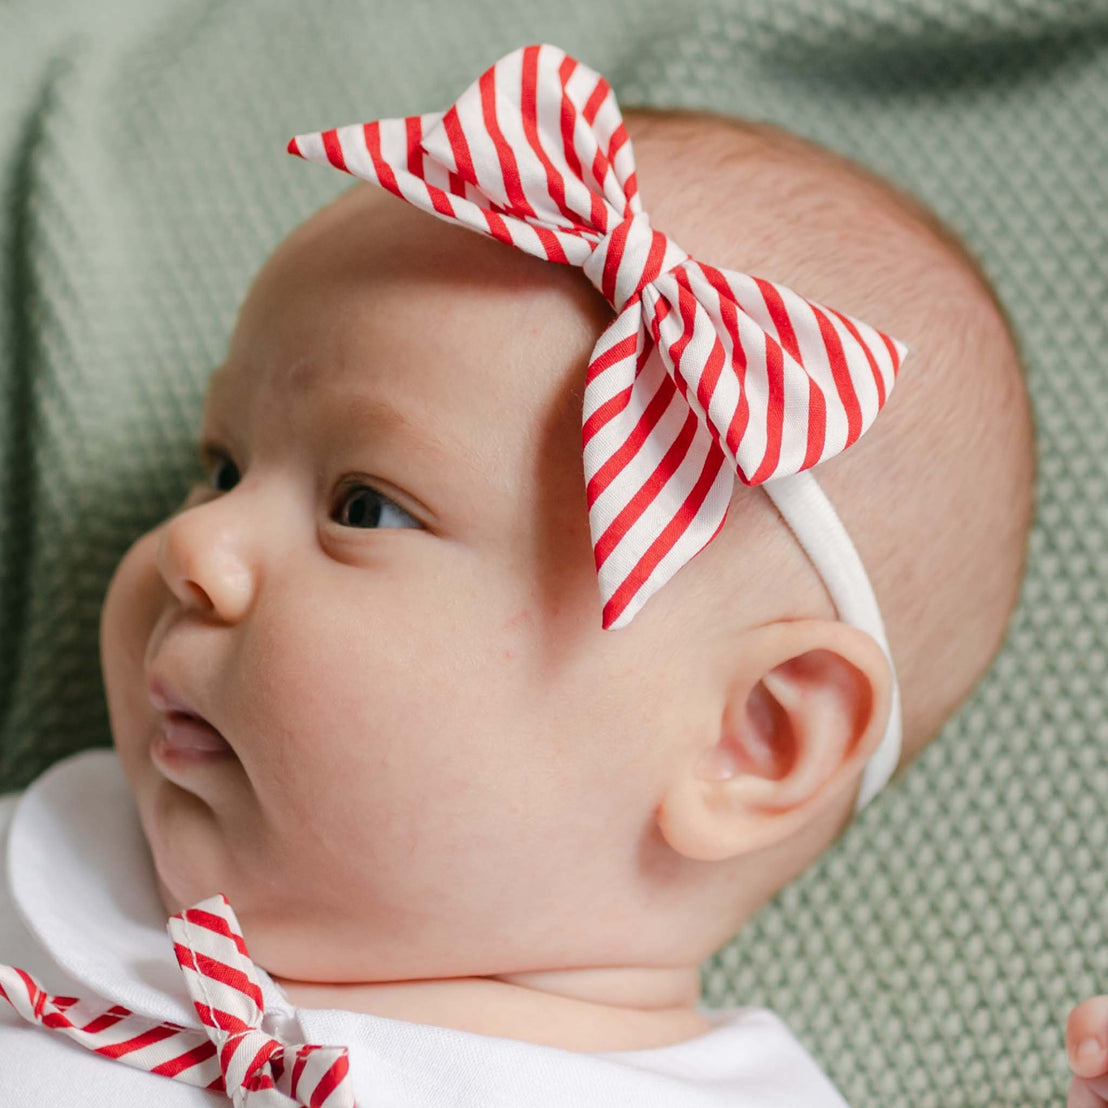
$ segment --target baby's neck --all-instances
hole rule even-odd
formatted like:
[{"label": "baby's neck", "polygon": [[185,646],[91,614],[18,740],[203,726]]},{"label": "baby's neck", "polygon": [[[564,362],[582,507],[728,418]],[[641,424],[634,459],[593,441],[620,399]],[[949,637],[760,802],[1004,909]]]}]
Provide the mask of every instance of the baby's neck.
[{"label": "baby's neck", "polygon": [[696,965],[678,968],[615,967],[396,982],[343,984],[302,982],[274,977],[294,1006],[310,1008],[336,1008],[587,1053],[649,1049],[666,1046],[702,1035],[713,1026],[695,1010],[699,994],[699,973]]}]

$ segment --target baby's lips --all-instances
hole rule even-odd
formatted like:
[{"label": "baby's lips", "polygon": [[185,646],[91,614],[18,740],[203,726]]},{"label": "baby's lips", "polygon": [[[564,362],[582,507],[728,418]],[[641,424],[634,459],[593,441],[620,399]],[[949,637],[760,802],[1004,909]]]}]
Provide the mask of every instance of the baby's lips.
[{"label": "baby's lips", "polygon": [[1076,1075],[1085,1078],[1094,1078],[1103,1075],[1108,1069],[1108,1051],[1105,1047],[1105,1041],[1108,1036],[1108,996],[1102,995],[1087,999],[1073,1008],[1068,1017],[1066,1035],[1066,1047],[1070,1065]]}]

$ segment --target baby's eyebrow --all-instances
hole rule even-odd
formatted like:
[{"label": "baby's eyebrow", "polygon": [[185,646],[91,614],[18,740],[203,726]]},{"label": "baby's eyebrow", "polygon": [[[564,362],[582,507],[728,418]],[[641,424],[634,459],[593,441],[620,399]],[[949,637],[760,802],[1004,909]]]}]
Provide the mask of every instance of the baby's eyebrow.
[{"label": "baby's eyebrow", "polygon": [[419,420],[375,396],[362,393],[337,392],[329,413],[339,417],[345,422],[370,427],[376,431],[387,430],[409,438],[429,452],[437,455],[443,460],[456,458],[458,452],[451,447]]},{"label": "baby's eyebrow", "polygon": [[[326,412],[329,424],[339,421],[348,424],[354,423],[370,427],[377,431],[391,431],[405,436],[445,461],[459,454],[422,422],[372,394],[337,388],[324,390],[329,402]],[[202,421],[207,426],[209,407],[214,408],[214,398],[231,371],[225,363],[217,367],[209,377]]]}]

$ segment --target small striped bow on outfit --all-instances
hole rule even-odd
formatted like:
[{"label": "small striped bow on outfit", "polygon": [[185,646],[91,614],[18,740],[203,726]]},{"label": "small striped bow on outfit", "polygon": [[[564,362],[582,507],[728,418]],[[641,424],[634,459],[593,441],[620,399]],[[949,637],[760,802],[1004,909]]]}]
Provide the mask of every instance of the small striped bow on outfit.
[{"label": "small striped bow on outfit", "polygon": [[[582,439],[590,528],[607,630],[626,626],[650,597],[715,536],[724,521],[736,477],[751,486],[805,470],[843,451],[867,429],[887,399],[908,347],[856,319],[802,297],[781,284],[696,261],[650,223],[638,195],[632,150],[615,96],[604,78],[555,46],[543,44],[517,49],[491,66],[444,112],[381,120],[294,137],[288,151],[378,184],[417,207],[549,261],[579,266],[617,313],[591,353],[584,393]],[[647,357],[656,345],[661,359]]]},{"label": "small striped bow on outfit", "polygon": [[217,894],[170,918],[168,928],[185,981],[204,1031],[137,1015],[121,1005],[47,994],[38,981],[22,969],[0,964],[0,994],[28,1021],[62,1033],[93,1052],[144,1070],[228,1095],[235,1108],[355,1108],[346,1047],[287,1044],[260,1029],[264,1008],[255,966],[249,956],[234,912],[224,896]]}]

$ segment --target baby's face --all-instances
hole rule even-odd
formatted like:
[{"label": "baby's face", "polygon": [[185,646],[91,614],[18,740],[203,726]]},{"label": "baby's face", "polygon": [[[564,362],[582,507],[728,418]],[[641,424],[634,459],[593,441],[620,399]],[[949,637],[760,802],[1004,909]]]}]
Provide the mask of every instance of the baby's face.
[{"label": "baby's face", "polygon": [[[575,950],[623,930],[635,880],[660,844],[654,822],[671,727],[687,725],[699,688],[689,669],[657,663],[673,636],[663,593],[627,629],[605,633],[588,531],[580,447],[580,399],[588,353],[612,313],[576,270],[542,262],[421,213],[380,191],[362,185],[301,228],[265,266],[243,306],[225,363],[213,377],[203,416],[208,468],[180,511],[133,544],[112,579],[102,617],[102,661],[114,740],[137,803],[168,911],[225,892],[249,935],[252,955],[272,973],[305,981],[394,980],[581,964]],[[156,679],[219,730],[230,749],[197,759],[167,746],[149,686]]]}]

